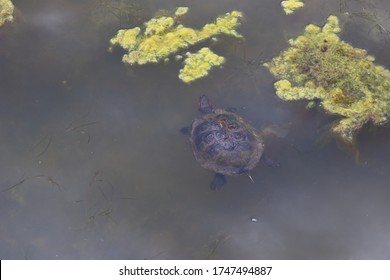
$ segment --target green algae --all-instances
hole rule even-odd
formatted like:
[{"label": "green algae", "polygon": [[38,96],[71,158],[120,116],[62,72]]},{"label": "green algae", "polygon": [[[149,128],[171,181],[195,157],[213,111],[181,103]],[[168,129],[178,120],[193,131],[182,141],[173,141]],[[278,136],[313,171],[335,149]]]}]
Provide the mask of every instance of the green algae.
[{"label": "green algae", "polygon": [[12,22],[13,20],[14,7],[13,3],[9,0],[0,0],[0,27],[4,25],[7,22]]},{"label": "green algae", "polygon": [[272,60],[264,64],[278,80],[274,85],[278,96],[285,101],[302,100],[319,100],[322,108],[328,113],[341,116],[341,118],[331,129],[343,142],[353,144],[355,136],[361,127],[368,122],[379,125],[388,121],[390,113],[390,72],[386,69],[373,63],[374,59],[364,49],[355,48],[341,40],[337,34],[340,30],[337,16],[330,16],[322,28],[312,24],[306,26],[304,34],[289,41],[290,47]]},{"label": "green algae", "polygon": [[187,13],[188,11],[188,7],[179,7],[175,10],[174,14],[177,16],[181,16]]},{"label": "green algae", "polygon": [[[243,37],[235,30],[240,24],[240,20],[243,16],[241,12],[237,11],[233,11],[219,17],[212,23],[206,24],[200,29],[195,29],[183,26],[180,22],[180,18],[187,13],[188,7],[177,7],[172,16],[162,16],[153,18],[145,23],[143,27],[137,27],[119,30],[116,35],[110,41],[110,50],[115,46],[120,46],[128,52],[121,58],[123,62],[130,65],[141,65],[149,63],[158,63],[162,61],[168,61],[171,55],[175,54],[179,51],[218,35],[223,34],[239,38]],[[213,58],[206,55],[204,59]],[[194,75],[196,76],[200,77],[203,75]],[[210,64],[211,62],[203,61]]]},{"label": "green algae", "polygon": [[184,68],[180,70],[179,77],[183,82],[189,83],[195,80],[208,75],[208,73],[212,67],[220,66],[225,61],[224,57],[218,55],[214,53],[208,48],[203,48],[196,53],[192,54],[192,53],[188,54],[184,61]]},{"label": "green algae", "polygon": [[304,3],[302,1],[298,0],[288,0],[286,1],[282,1],[281,3],[282,9],[283,7],[284,11],[287,15],[291,14],[295,12],[295,10],[302,8],[304,5]]}]

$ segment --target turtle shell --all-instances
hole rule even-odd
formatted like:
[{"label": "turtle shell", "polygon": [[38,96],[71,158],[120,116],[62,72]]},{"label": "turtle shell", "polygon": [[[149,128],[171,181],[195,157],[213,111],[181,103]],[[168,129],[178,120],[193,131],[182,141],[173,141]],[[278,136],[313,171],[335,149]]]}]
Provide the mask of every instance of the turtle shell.
[{"label": "turtle shell", "polygon": [[195,158],[203,167],[225,175],[238,175],[247,172],[255,167],[262,155],[264,148],[263,142],[260,136],[254,128],[241,117],[238,114],[221,109],[214,109],[212,112],[200,115],[193,121],[190,132],[190,140]]}]

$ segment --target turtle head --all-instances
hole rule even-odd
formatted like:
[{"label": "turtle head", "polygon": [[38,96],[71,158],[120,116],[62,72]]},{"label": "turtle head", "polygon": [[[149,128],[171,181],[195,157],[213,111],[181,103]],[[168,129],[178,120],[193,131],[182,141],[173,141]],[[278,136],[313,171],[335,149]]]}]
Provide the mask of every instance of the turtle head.
[{"label": "turtle head", "polygon": [[210,113],[214,110],[213,109],[212,105],[210,101],[206,95],[202,95],[199,99],[198,106],[198,108],[200,112],[205,114]]}]

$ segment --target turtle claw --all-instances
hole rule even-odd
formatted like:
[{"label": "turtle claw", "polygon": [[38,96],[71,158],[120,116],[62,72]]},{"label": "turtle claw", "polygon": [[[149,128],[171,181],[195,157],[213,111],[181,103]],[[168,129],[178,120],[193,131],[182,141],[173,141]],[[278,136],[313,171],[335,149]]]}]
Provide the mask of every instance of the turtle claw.
[{"label": "turtle claw", "polygon": [[249,173],[248,171],[247,173],[246,173],[250,180],[254,183],[255,183],[252,177]]},{"label": "turtle claw", "polygon": [[219,173],[215,173],[214,177],[210,185],[210,189],[214,191],[221,189],[225,184],[226,182],[226,178],[223,174]]}]

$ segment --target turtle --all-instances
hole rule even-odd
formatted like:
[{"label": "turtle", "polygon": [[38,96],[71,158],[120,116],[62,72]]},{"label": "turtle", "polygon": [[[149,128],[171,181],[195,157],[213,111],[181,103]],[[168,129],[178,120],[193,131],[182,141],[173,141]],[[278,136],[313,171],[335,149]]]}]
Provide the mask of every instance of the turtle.
[{"label": "turtle", "polygon": [[253,181],[249,173],[257,164],[262,159],[267,165],[274,166],[278,166],[278,164],[264,155],[264,142],[261,133],[253,127],[238,114],[231,110],[226,109],[214,108],[206,95],[202,95],[199,99],[198,107],[199,111],[198,115],[193,121],[190,127],[182,129],[182,133],[188,133],[190,142],[196,161],[204,168],[214,171],[215,175],[209,187],[213,190],[219,190],[226,182],[225,174],[232,176],[246,174]]}]

